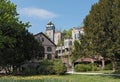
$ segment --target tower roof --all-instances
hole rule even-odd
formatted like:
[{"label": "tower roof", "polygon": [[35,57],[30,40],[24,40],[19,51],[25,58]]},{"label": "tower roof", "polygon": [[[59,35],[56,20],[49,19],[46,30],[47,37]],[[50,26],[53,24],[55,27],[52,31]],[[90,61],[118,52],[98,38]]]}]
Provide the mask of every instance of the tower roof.
[{"label": "tower roof", "polygon": [[54,25],[51,21],[49,22],[48,23],[47,25]]},{"label": "tower roof", "polygon": [[54,25],[51,21],[47,23],[49,24],[46,25],[46,30],[53,30],[54,29],[55,31],[55,26]]}]

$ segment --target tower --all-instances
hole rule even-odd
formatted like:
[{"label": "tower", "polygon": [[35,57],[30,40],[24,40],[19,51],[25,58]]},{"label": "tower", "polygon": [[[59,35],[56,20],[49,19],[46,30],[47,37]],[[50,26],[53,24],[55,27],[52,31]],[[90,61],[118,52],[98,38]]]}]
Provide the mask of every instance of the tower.
[{"label": "tower", "polygon": [[46,26],[46,33],[47,35],[51,40],[52,41],[54,42],[54,38],[55,28],[54,24],[50,21],[50,23],[49,21],[47,25]]}]

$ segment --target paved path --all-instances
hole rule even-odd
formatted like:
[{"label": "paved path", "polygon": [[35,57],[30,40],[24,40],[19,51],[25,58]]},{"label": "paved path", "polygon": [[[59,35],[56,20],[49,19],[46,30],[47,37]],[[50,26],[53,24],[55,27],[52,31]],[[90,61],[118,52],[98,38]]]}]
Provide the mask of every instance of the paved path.
[{"label": "paved path", "polygon": [[102,75],[115,76],[120,76],[120,74],[111,74],[99,73],[94,73],[82,72],[76,72],[70,71],[66,73],[69,74],[75,74],[88,75]]}]

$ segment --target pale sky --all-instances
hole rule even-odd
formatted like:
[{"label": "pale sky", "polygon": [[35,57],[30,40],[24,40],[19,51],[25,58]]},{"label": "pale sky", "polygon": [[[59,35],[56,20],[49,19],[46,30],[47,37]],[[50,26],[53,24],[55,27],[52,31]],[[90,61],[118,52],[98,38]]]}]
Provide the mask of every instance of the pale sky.
[{"label": "pale sky", "polygon": [[24,22],[30,22],[30,23],[32,26],[28,29],[31,33],[36,34],[40,32],[45,32],[45,28],[47,23],[50,21],[52,21],[56,27],[57,30],[62,30],[66,29],[67,30],[73,27],[83,26],[81,25],[83,25],[83,21],[86,16],[88,15],[92,5],[98,2],[98,0],[12,0],[10,1],[17,5],[17,11],[20,15],[19,14],[20,20],[22,20]]}]

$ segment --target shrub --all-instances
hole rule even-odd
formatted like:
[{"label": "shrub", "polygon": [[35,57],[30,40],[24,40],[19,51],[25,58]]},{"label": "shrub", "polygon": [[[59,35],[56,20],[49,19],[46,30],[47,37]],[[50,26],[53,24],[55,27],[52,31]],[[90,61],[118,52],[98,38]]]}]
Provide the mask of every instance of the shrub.
[{"label": "shrub", "polygon": [[37,68],[37,73],[40,74],[54,74],[53,66],[53,62],[49,60],[42,60],[44,61],[40,62],[39,66]]},{"label": "shrub", "polygon": [[28,75],[41,74],[45,75],[54,74],[61,75],[62,74],[66,74],[64,73],[68,70],[67,69],[64,64],[63,64],[61,60],[42,60],[40,63],[35,65],[36,64],[32,64],[26,65],[24,66],[22,72],[23,74]]},{"label": "shrub", "polygon": [[117,62],[117,65],[115,73],[119,73],[120,75],[120,62]]},{"label": "shrub", "polygon": [[91,67],[91,71],[98,71],[98,68],[96,63],[92,63],[88,65]]},{"label": "shrub", "polygon": [[65,73],[67,70],[66,66],[63,64],[61,60],[54,60],[53,65],[53,67],[55,74],[60,75],[65,74]]},{"label": "shrub", "polygon": [[89,65],[85,64],[78,64],[76,65],[75,66],[75,71],[78,72],[82,72],[91,71],[91,67]]},{"label": "shrub", "polygon": [[21,70],[22,74],[27,75],[32,75],[36,74],[37,70],[36,71],[36,66],[35,66],[31,64],[32,65],[26,65],[22,67],[22,72]]},{"label": "shrub", "polygon": [[97,65],[93,64],[79,64],[75,65],[75,70],[76,72],[80,72],[93,71],[97,71],[98,69]]},{"label": "shrub", "polygon": [[110,64],[105,65],[105,70],[112,70],[112,63],[108,63]]}]

